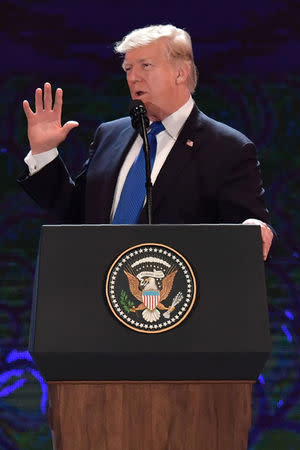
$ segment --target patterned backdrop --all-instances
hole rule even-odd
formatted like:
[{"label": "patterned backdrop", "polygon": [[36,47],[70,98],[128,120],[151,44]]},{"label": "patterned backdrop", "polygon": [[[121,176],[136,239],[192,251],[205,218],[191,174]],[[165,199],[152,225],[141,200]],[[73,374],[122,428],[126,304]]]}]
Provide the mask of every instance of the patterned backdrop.
[{"label": "patterned backdrop", "polygon": [[47,423],[47,386],[27,351],[32,285],[39,234],[41,224],[49,222],[49,218],[20,190],[15,181],[23,166],[23,159],[28,149],[25,118],[21,105],[24,97],[32,101],[34,89],[47,80],[64,89],[64,120],[79,120],[80,127],[72,132],[60,149],[73,174],[78,171],[87,153],[88,144],[98,122],[126,115],[129,99],[119,59],[112,51],[112,43],[134,28],[152,23],[171,23],[187,29],[192,35],[196,60],[199,71],[199,83],[194,98],[200,109],[207,114],[240,130],[256,142],[262,167],[267,203],[272,215],[272,223],[280,237],[277,253],[266,269],[268,296],[273,349],[271,356],[254,389],[253,406],[253,424],[250,435],[249,449],[293,450],[300,449],[300,357],[299,350],[300,328],[300,287],[299,245],[300,216],[298,212],[300,181],[300,63],[299,52],[300,30],[300,3],[296,0],[256,0],[239,3],[232,0],[223,3],[215,0],[205,4],[190,2],[155,1],[146,5],[136,1],[107,3],[93,0],[64,2],[46,0],[14,1],[5,0],[0,3],[1,68],[0,75],[0,163],[1,178],[0,255],[1,273],[0,296],[0,449],[51,449],[51,439]]}]

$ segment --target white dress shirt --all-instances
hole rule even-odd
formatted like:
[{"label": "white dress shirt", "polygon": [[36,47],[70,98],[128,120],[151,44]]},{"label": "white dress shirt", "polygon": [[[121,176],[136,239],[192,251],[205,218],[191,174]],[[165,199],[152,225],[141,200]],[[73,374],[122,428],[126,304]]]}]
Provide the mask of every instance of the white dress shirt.
[{"label": "white dress shirt", "polygon": [[[157,140],[157,149],[156,156],[151,173],[151,181],[153,185],[160,171],[178,136],[182,128],[193,108],[194,104],[192,97],[190,97],[188,101],[180,108],[162,121],[165,129],[156,136]],[[115,189],[113,201],[110,218],[112,222],[127,175],[141,148],[143,144],[142,136],[138,135],[127,155],[120,171]],[[58,152],[56,148],[50,150],[39,154],[32,155],[31,150],[27,155],[24,160],[28,167],[30,176],[36,173],[58,156]]]}]

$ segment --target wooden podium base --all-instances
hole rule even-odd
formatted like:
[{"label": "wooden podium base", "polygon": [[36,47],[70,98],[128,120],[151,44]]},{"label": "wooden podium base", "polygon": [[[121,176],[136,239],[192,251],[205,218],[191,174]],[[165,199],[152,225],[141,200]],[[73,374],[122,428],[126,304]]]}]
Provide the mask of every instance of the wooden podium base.
[{"label": "wooden podium base", "polygon": [[54,450],[247,450],[248,433],[251,423],[251,395],[253,382],[247,381],[214,382],[210,381],[182,382],[141,382],[49,382],[49,420],[52,433]]}]

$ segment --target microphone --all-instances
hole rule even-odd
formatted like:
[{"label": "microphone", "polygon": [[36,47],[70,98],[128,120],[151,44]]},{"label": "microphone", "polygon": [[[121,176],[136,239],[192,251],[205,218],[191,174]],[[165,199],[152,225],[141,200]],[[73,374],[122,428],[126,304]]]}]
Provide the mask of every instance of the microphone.
[{"label": "microphone", "polygon": [[133,128],[135,129],[142,135],[143,128],[147,129],[149,126],[149,120],[147,116],[147,112],[144,103],[140,100],[133,100],[130,102],[129,109],[129,115],[130,115]]},{"label": "microphone", "polygon": [[147,134],[147,129],[150,123],[144,103],[140,100],[131,100],[129,107],[129,112],[133,128],[139,132],[143,139],[143,147],[145,158],[145,171],[146,177],[145,181],[146,191],[146,200],[148,224],[152,224],[152,187],[151,178],[150,157],[149,144]]}]

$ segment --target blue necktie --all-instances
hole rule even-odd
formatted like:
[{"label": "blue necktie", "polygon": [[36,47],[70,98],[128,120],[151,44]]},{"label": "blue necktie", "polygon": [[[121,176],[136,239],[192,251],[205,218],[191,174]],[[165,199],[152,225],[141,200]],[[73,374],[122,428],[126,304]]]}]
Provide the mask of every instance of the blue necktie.
[{"label": "blue necktie", "polygon": [[[118,205],[115,214],[113,221],[113,224],[133,224],[137,223],[139,217],[143,206],[146,193],[146,189],[145,184],[146,180],[145,169],[145,162],[144,149],[143,145],[137,157],[129,171],[125,181]],[[157,146],[156,135],[165,129],[161,122],[153,122],[149,133],[148,134],[149,147],[150,151],[150,164],[151,172],[155,159]]]}]

